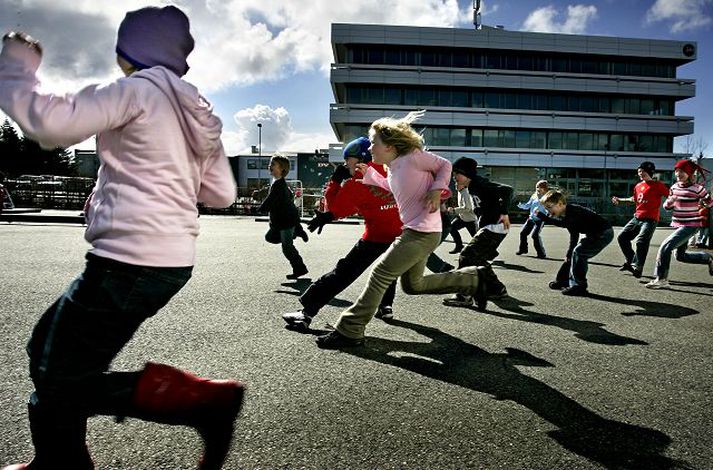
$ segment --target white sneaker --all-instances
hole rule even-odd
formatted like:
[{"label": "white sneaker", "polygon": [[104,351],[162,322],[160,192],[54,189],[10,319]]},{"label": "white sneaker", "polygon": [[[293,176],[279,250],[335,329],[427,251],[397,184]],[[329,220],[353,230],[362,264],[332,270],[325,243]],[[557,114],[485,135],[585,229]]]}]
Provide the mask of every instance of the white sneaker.
[{"label": "white sneaker", "polygon": [[655,279],[646,284],[645,285],[646,288],[653,289],[659,289],[669,287],[669,282],[667,279],[663,279],[655,278]]},{"label": "white sneaker", "polygon": [[313,318],[305,314],[303,310],[298,311],[285,313],[286,314],[281,315],[288,325],[288,328],[298,331],[307,332],[309,331],[309,326]]}]

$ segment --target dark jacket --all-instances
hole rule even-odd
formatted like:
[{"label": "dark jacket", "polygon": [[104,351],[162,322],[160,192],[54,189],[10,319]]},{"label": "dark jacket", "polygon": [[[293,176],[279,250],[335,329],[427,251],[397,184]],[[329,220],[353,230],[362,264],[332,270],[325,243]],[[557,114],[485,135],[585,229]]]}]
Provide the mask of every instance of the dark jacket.
[{"label": "dark jacket", "polygon": [[570,234],[570,241],[566,257],[570,257],[574,248],[579,241],[580,234],[584,234],[588,236],[596,237],[600,236],[605,231],[612,228],[611,224],[601,216],[593,211],[580,205],[568,203],[566,206],[565,215],[561,218],[554,218],[539,212],[538,217],[547,223],[566,228]]},{"label": "dark jacket", "polygon": [[261,205],[258,210],[263,213],[269,212],[270,227],[278,230],[282,230],[294,227],[299,223],[299,218],[298,211],[294,203],[294,194],[289,188],[284,178],[281,178],[274,181],[270,188],[268,195]]},{"label": "dark jacket", "polygon": [[513,188],[507,185],[493,182],[486,178],[476,175],[471,181],[469,185],[469,193],[473,197],[475,208],[475,212],[479,219],[479,226],[483,227],[487,225],[496,224],[502,215],[509,215],[509,207],[513,193]]}]

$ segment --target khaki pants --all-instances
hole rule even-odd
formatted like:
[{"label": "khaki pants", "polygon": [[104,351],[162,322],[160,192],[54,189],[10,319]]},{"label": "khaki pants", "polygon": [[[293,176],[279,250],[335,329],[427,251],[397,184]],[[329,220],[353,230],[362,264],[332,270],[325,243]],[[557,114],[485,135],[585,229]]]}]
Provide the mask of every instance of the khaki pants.
[{"label": "khaki pants", "polygon": [[476,267],[465,268],[445,273],[423,275],[428,255],[440,244],[441,232],[427,233],[405,229],[400,237],[396,239],[370,274],[366,287],[353,305],[342,313],[335,327],[337,331],[347,337],[356,339],[364,337],[365,327],[375,314],[382,297],[391,282],[400,277],[403,291],[410,295],[429,294],[462,293],[468,295],[474,294],[478,284]]}]

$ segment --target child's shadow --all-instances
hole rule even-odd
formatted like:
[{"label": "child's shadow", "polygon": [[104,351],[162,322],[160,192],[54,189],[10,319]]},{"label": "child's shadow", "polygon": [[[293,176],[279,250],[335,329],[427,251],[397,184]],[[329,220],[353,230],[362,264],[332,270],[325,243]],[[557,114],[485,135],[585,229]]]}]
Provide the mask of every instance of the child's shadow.
[{"label": "child's shadow", "polygon": [[515,264],[507,263],[501,260],[496,260],[492,262],[492,265],[502,267],[509,270],[518,271],[529,273],[538,274],[544,273],[544,271],[533,270],[524,266]]},{"label": "child's shadow", "polygon": [[575,332],[575,337],[594,343],[612,345],[626,345],[630,344],[641,345],[647,345],[648,343],[640,340],[615,334],[604,329],[605,324],[597,322],[550,315],[526,310],[521,307],[533,305],[510,296],[501,299],[492,301],[500,308],[513,313],[503,313],[490,310],[484,313],[499,317],[552,326],[566,330]]},{"label": "child's shadow", "polygon": [[621,315],[628,316],[647,316],[667,318],[680,318],[700,313],[699,311],[688,307],[660,302],[654,302],[638,299],[629,299],[607,296],[593,293],[589,293],[588,297],[592,299],[621,304],[635,307],[636,311],[630,311],[622,312]]},{"label": "child's shadow", "polygon": [[[281,283],[281,286],[287,287],[293,289],[293,290],[278,289],[274,291],[275,293],[290,294],[288,295],[301,296],[309,288],[312,283],[311,279],[304,279],[300,278],[294,281]],[[351,306],[353,302],[337,298],[334,298],[328,302],[328,305],[340,308],[346,308]]]},{"label": "child's shadow", "polygon": [[659,431],[603,418],[546,384],[521,373],[516,366],[552,367],[551,363],[520,350],[507,348],[505,353],[490,353],[436,329],[394,319],[392,325],[410,329],[430,339],[428,343],[399,341],[377,338],[368,338],[365,347],[344,348],[343,352],[359,357],[400,368],[430,378],[491,395],[495,400],[510,400],[525,407],[559,428],[548,433],[551,438],[570,451],[597,462],[608,468],[633,469],[647,468],[652,469],[691,468],[686,463],[673,460],[663,455],[671,441],[670,437]]}]

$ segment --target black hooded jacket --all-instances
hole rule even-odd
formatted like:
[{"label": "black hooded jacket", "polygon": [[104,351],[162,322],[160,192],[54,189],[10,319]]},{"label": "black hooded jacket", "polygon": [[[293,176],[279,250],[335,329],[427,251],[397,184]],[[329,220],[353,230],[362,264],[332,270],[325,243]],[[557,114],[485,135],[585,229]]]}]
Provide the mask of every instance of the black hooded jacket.
[{"label": "black hooded jacket", "polygon": [[470,193],[474,200],[476,216],[479,215],[479,226],[482,227],[489,225],[498,223],[501,215],[509,215],[509,207],[513,194],[513,188],[509,186],[491,181],[487,178],[476,175],[471,180],[468,188]]}]

